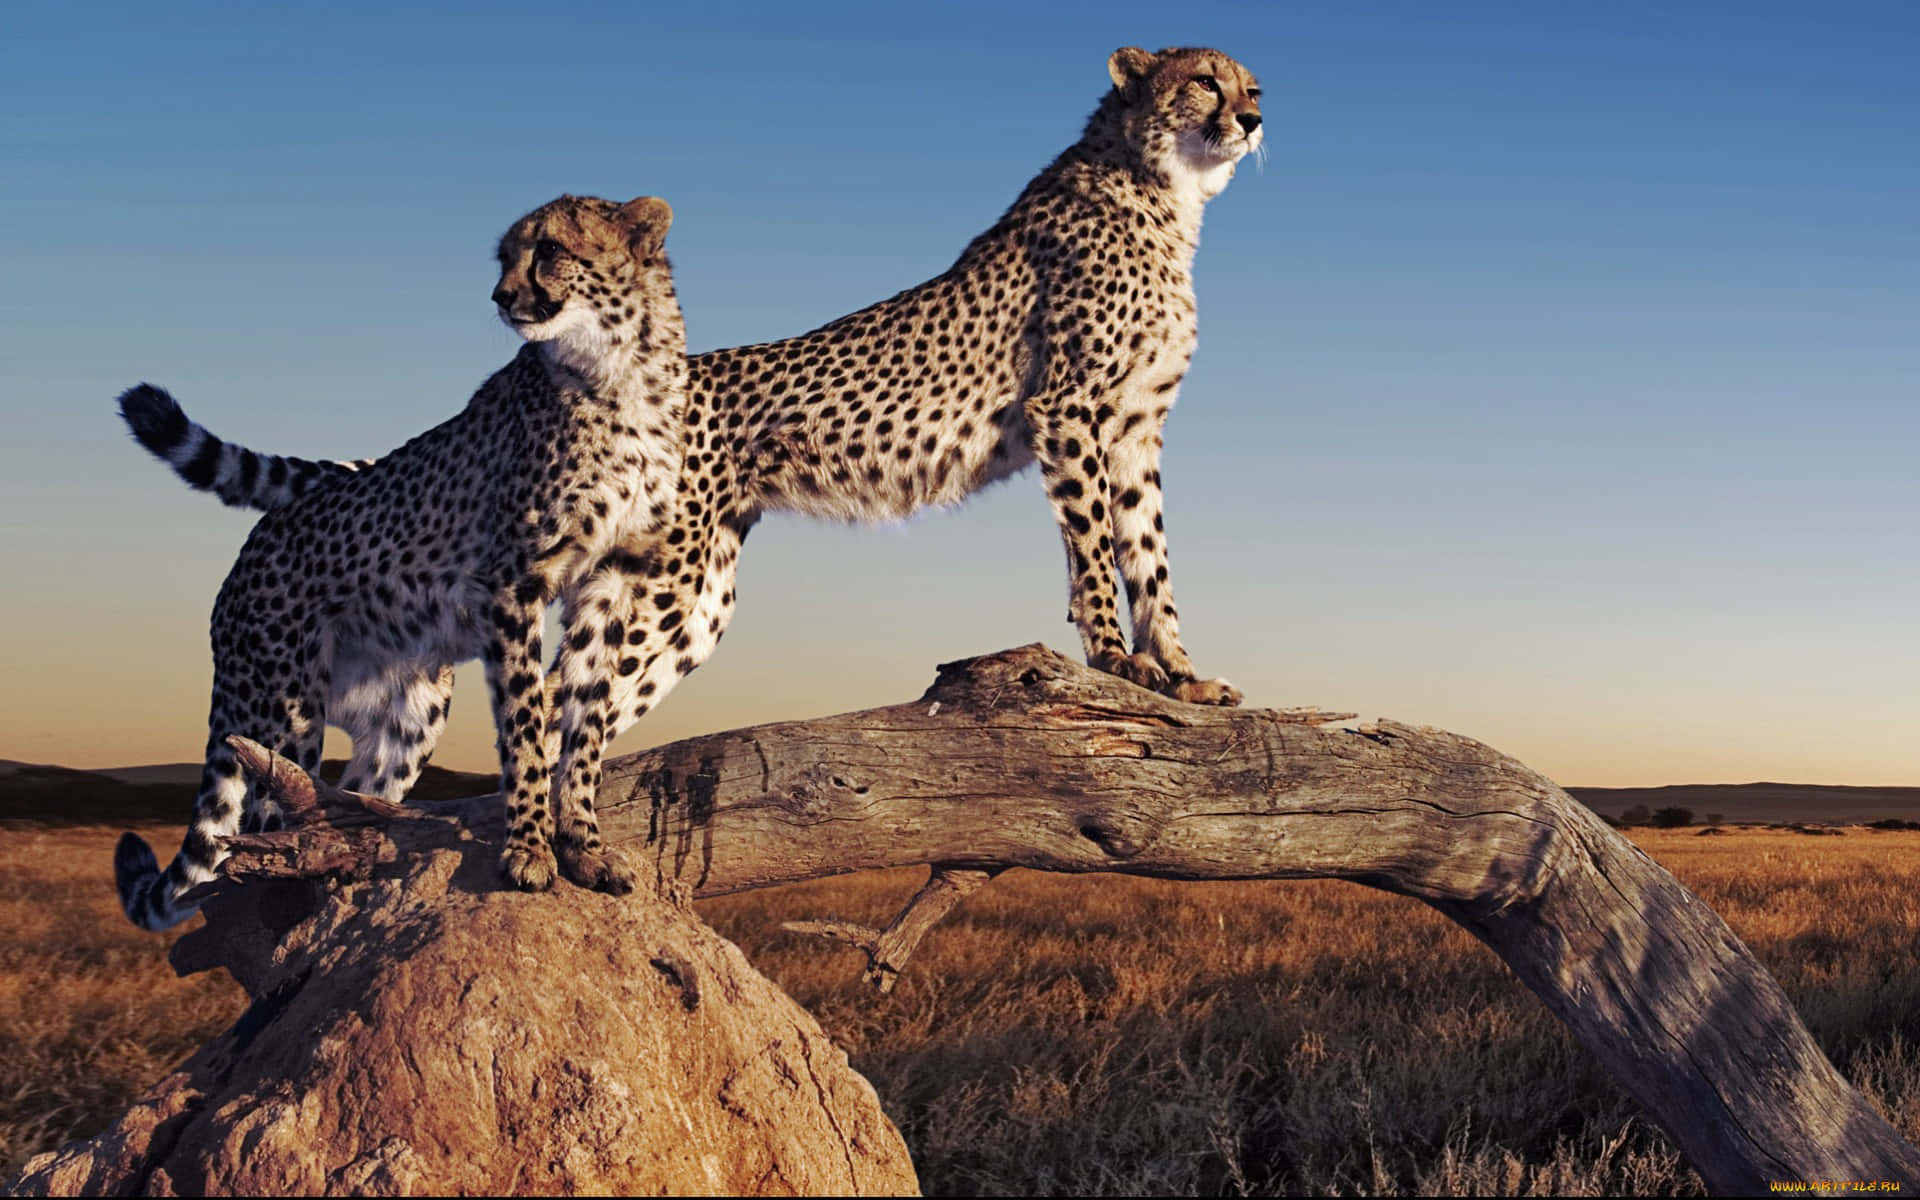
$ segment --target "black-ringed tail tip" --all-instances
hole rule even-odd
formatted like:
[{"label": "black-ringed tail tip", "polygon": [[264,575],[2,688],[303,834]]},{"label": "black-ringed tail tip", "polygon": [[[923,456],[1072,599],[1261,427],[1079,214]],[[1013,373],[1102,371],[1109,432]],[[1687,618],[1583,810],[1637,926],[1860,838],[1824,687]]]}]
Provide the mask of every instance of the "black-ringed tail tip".
[{"label": "black-ringed tail tip", "polygon": [[178,403],[164,390],[143,382],[123,392],[118,400],[121,415],[140,444],[163,458],[169,457],[173,450],[189,437],[193,427]]},{"label": "black-ringed tail tip", "polygon": [[295,457],[266,455],[226,442],[191,420],[167,390],[143,382],[121,393],[117,401],[123,419],[140,445],[173,467],[180,478],[196,489],[212,492],[229,505],[244,507],[272,507],[295,499],[327,481],[357,472],[367,461],[315,462]]},{"label": "black-ringed tail tip", "polygon": [[130,832],[122,835],[115,847],[114,860],[115,882],[121,905],[130,920],[148,930],[163,929],[183,918],[187,913],[174,914],[165,886],[166,880],[150,847],[142,838]]}]

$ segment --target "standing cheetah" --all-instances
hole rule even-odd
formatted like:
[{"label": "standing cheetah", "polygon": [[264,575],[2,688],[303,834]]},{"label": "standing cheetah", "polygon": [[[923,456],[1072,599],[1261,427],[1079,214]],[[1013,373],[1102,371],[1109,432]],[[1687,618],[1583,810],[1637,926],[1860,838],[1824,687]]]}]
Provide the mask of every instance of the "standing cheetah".
[{"label": "standing cheetah", "polygon": [[[164,873],[144,840],[126,833],[116,852],[116,883],[127,916],[148,929],[164,928],[192,913],[181,894],[211,877],[230,833],[276,823],[240,773],[225,737],[243,734],[316,769],[328,719],[349,730],[355,746],[345,785],[396,799],[410,786],[445,719],[453,663],[477,655],[485,659],[495,713],[508,834],[501,866],[509,881],[527,890],[550,887],[557,865],[580,884],[629,891],[632,874],[599,840],[591,807],[600,741],[610,722],[609,690],[575,689],[558,721],[566,771],[556,775],[548,758],[549,706],[542,680],[541,624],[545,602],[619,556],[619,541],[659,526],[669,510],[684,428],[685,339],[662,241],[672,218],[665,202],[647,196],[624,205],[568,195],[514,223],[498,245],[502,279],[492,295],[504,320],[529,343],[457,415],[362,470],[333,478],[259,520],[220,590],[211,619],[215,671],[206,761],[190,831]],[[181,428],[186,420],[166,393],[143,384],[122,396],[122,410],[153,425]],[[605,610],[576,606],[571,641],[607,639]],[[558,836],[547,797],[561,778],[580,778],[586,791],[557,790]]]},{"label": "standing cheetah", "polygon": [[[1168,573],[1158,466],[1162,427],[1195,348],[1196,321],[1191,272],[1204,207],[1263,138],[1257,80],[1241,65],[1215,49],[1173,48],[1155,54],[1129,46],[1109,58],[1110,89],[1075,142],[1032,181],[1005,214],[937,278],[794,339],[700,354],[690,360],[687,440],[674,517],[662,532],[627,531],[625,575],[598,574],[570,596],[570,613],[593,611],[618,632],[591,662],[563,645],[553,684],[561,698],[610,684],[617,732],[631,725],[708,656],[731,618],[737,557],[746,534],[764,511],[789,510],[854,521],[901,518],[927,505],[951,504],[1036,460],[1066,547],[1070,613],[1090,664],[1186,701],[1234,705],[1241,694],[1224,680],[1199,680],[1181,643]],[[270,507],[356,465],[265,456],[224,442],[195,424],[151,429],[129,415],[139,439],[191,483],[239,504]],[[1122,638],[1114,566],[1125,580],[1132,625],[1132,653]]]}]

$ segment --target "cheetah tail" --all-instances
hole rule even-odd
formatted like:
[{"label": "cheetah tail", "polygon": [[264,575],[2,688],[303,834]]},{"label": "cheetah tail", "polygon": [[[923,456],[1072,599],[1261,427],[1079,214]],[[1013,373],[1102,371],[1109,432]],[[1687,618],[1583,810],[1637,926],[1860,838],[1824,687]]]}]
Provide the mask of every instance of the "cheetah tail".
[{"label": "cheetah tail", "polygon": [[264,454],[224,441],[189,418],[167,391],[142,382],[119,396],[120,413],[140,445],[170,465],[178,476],[194,489],[212,491],[229,506],[266,510],[288,503],[323,483],[358,471],[372,461],[318,461]]},{"label": "cheetah tail", "polygon": [[139,926],[150,931],[162,930],[180,922],[197,910],[197,905],[182,904],[177,897],[191,885],[186,881],[178,863],[171,864],[165,872],[161,870],[153,852],[146,842],[136,834],[129,832],[122,835],[113,852],[115,883],[121,905],[129,919]]}]

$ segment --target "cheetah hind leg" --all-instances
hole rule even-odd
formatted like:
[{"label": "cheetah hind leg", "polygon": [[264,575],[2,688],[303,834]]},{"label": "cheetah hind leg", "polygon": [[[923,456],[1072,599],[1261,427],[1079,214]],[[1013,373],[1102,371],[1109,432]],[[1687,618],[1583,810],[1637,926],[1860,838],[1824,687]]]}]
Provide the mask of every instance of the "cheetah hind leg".
[{"label": "cheetah hind leg", "polygon": [[[337,690],[330,712],[334,720],[352,738],[352,755],[337,784],[343,790],[373,795],[399,803],[418,779],[445,729],[454,682],[454,669],[450,664],[433,667],[395,664],[350,680]],[[336,679],[347,673],[336,669]]]}]

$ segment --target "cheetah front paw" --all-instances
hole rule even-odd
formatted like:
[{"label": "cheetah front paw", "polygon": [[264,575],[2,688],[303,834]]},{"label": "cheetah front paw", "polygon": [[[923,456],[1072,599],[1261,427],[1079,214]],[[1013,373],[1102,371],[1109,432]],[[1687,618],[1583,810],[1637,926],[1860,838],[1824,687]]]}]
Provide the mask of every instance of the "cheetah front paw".
[{"label": "cheetah front paw", "polygon": [[570,881],[582,887],[615,895],[623,895],[633,892],[638,876],[622,854],[606,846],[589,852],[576,844],[563,842],[559,848],[560,869]]},{"label": "cheetah front paw", "polygon": [[1143,654],[1124,654],[1117,651],[1103,651],[1090,656],[1089,665],[1097,669],[1119,677],[1149,690],[1159,691],[1165,688],[1169,678],[1165,670],[1150,656]]},{"label": "cheetah front paw", "polygon": [[1239,690],[1224,679],[1208,680],[1184,679],[1174,683],[1165,690],[1165,694],[1188,703],[1230,707],[1239,706],[1244,698]]},{"label": "cheetah front paw", "polygon": [[557,874],[556,859],[550,847],[543,844],[535,846],[509,846],[503,854],[500,863],[502,875],[509,884],[519,890],[529,892],[545,891],[551,889]]}]

